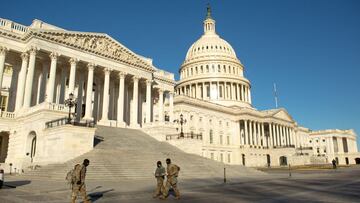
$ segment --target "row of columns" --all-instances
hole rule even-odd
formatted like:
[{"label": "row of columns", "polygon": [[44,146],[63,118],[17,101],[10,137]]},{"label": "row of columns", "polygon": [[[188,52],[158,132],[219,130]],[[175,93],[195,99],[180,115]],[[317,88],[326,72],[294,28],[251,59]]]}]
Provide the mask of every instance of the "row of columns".
[{"label": "row of columns", "polygon": [[[34,77],[36,57],[38,48],[32,46],[28,51],[21,54],[22,61],[18,79],[18,83],[16,95],[15,112],[23,108],[29,108],[31,105],[32,87],[34,83]],[[94,76],[94,69],[96,65],[92,63],[87,63],[87,69],[88,73],[86,90],[85,113],[83,119],[92,120],[93,118],[92,100]],[[49,77],[46,89],[46,101],[50,103],[54,102],[57,66],[59,54],[52,52],[49,56],[51,60],[50,67]],[[111,69],[105,67],[104,72],[104,84],[102,108],[102,120],[105,121],[109,120],[109,107],[110,77]],[[126,73],[122,72],[119,72],[119,97],[117,103],[117,119],[119,124],[125,124],[124,116],[125,82]],[[130,125],[136,127],[138,126],[138,112],[139,106],[138,102],[139,82],[140,77],[136,76],[132,76],[133,86],[133,101],[131,114]],[[146,79],[146,117],[145,122],[147,123],[151,122],[152,101],[152,97],[151,93],[152,89],[152,79]],[[77,64],[79,60],[75,58],[70,58],[69,63],[70,63],[69,86],[68,93],[74,93]],[[2,83],[5,64],[5,57],[8,49],[0,46],[0,90],[2,87]],[[164,109],[163,104],[164,90],[159,89],[159,121],[164,121],[163,110]],[[171,91],[169,96],[170,104],[169,115],[172,120],[173,118],[173,94]]]},{"label": "row of columns", "polygon": [[[218,82],[206,82],[190,84],[184,85],[177,88],[177,94],[189,96],[195,98],[206,100],[207,99],[221,99],[228,100],[241,101],[251,103],[251,93],[250,88],[246,85],[238,83],[230,82],[222,82],[216,81]],[[208,94],[208,88],[211,91]],[[220,92],[222,93],[220,96]],[[210,95],[210,97],[207,96]]]},{"label": "row of columns", "polygon": [[268,129],[267,134],[265,134],[265,123],[249,120],[243,120],[244,125],[243,132],[243,136],[241,136],[240,143],[241,145],[260,146],[264,147],[283,146],[287,146],[294,145],[294,132],[291,127],[278,124],[274,123],[267,123]]}]

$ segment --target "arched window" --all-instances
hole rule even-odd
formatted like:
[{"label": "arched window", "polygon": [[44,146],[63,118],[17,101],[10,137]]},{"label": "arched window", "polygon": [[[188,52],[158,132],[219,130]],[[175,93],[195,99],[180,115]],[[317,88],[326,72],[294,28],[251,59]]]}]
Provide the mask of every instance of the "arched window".
[{"label": "arched window", "polygon": [[218,65],[218,70],[219,74],[221,71],[221,67],[222,66]]},{"label": "arched window", "polygon": [[209,71],[209,67],[210,66],[206,65],[206,70],[208,74]]}]

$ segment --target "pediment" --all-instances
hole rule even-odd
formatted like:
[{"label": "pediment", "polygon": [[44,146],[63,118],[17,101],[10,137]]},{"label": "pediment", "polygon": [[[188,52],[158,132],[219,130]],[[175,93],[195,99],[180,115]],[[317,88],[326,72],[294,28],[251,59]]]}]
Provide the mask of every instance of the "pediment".
[{"label": "pediment", "polygon": [[136,54],[131,51],[123,45],[106,34],[97,33],[79,32],[64,31],[42,30],[38,30],[33,32],[35,36],[51,41],[62,44],[66,46],[70,47],[95,54],[118,61],[134,66],[140,67],[149,70],[154,71],[153,66],[143,59]]},{"label": "pediment", "polygon": [[288,121],[293,121],[292,117],[284,110],[280,109],[282,110],[280,110],[272,115],[274,116],[272,117],[277,118]]}]

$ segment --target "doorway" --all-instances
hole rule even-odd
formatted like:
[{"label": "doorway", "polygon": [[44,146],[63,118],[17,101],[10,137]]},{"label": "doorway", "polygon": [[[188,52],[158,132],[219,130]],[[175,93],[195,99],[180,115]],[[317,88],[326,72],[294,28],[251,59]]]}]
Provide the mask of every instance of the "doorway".
[{"label": "doorway", "polygon": [[360,158],[355,158],[355,162],[356,164],[360,164]]},{"label": "doorway", "polygon": [[242,163],[245,167],[245,154],[242,154]]},{"label": "doorway", "polygon": [[270,167],[271,163],[271,158],[269,154],[265,155],[267,156],[267,167]]},{"label": "doorway", "polygon": [[36,151],[37,137],[36,133],[33,131],[31,131],[28,136],[27,152],[26,155],[31,157],[30,158],[30,159],[32,163],[36,155]]},{"label": "doorway", "polygon": [[348,157],[345,157],[345,161],[346,165],[349,165],[349,161]]},{"label": "doorway", "polygon": [[280,166],[286,166],[287,164],[287,157],[285,156],[281,156],[279,160],[280,162]]},{"label": "doorway", "polygon": [[0,163],[4,163],[6,159],[8,150],[9,140],[9,132],[2,131],[1,133],[0,131]]}]

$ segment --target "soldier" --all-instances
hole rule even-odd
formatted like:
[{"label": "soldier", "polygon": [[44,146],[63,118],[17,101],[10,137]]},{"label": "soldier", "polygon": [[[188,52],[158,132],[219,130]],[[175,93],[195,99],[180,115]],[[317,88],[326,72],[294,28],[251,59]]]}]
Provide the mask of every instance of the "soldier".
[{"label": "soldier", "polygon": [[154,192],[153,198],[155,198],[162,194],[162,191],[164,191],[164,186],[163,184],[165,176],[165,169],[162,165],[161,161],[158,161],[157,163],[157,167],[155,171],[155,177],[157,180],[157,187],[155,193]]},{"label": "soldier", "polygon": [[79,164],[75,169],[75,180],[73,184],[72,185],[72,203],[75,203],[78,193],[82,196],[84,203],[89,203],[91,202],[87,199],[86,190],[85,180],[86,172],[86,168],[89,164],[89,160],[88,159],[84,159],[83,164],[80,166]]},{"label": "soldier", "polygon": [[332,161],[333,167],[333,169],[336,169],[336,160],[334,158]]},{"label": "soldier", "polygon": [[175,193],[175,197],[176,199],[180,199],[180,195],[179,191],[177,187],[177,180],[178,174],[181,168],[174,164],[171,164],[171,160],[168,158],[167,160],[166,158],[167,168],[167,179],[165,187],[163,194],[160,198],[161,199],[166,199],[168,195],[170,188],[172,187]]}]

